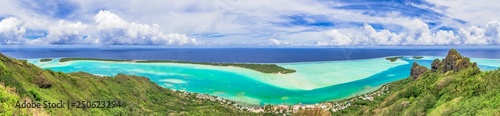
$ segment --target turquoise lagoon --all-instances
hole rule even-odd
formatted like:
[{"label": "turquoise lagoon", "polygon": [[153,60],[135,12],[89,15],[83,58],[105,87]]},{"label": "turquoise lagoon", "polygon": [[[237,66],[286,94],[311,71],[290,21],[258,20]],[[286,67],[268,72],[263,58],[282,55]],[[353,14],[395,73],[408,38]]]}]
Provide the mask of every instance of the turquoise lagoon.
[{"label": "turquoise lagoon", "polygon": [[[337,100],[372,91],[384,84],[405,78],[409,76],[412,61],[417,62],[425,66],[429,67],[433,59],[442,57],[429,57],[421,59],[413,59],[410,57],[405,57],[395,62],[390,62],[384,58],[340,61],[312,62],[276,63],[283,67],[296,70],[296,73],[286,74],[267,74],[244,68],[212,66],[192,64],[168,63],[140,63],[97,61],[91,61],[85,60],[60,63],[58,57],[50,62],[39,62],[39,59],[29,59],[28,61],[42,68],[46,68],[57,71],[68,72],[74,72],[83,71],[98,75],[113,76],[120,73],[134,75],[144,76],[161,86],[171,89],[213,95],[250,105],[275,104],[311,104],[333,100]],[[500,65],[500,60],[494,59],[473,59],[472,60],[478,63],[481,69],[488,70],[497,69]]]}]

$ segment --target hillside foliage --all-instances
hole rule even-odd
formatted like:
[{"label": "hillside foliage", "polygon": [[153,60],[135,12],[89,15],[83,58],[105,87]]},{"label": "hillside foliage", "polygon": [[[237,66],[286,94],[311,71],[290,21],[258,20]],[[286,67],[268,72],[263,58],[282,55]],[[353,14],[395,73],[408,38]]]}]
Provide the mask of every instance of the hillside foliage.
[{"label": "hillside foliage", "polygon": [[[144,77],[119,74],[113,77],[108,77],[96,76],[85,72],[69,73],[56,72],[48,69],[41,69],[36,66],[25,61],[13,59],[0,54],[0,95],[1,107],[0,115],[21,115],[25,114],[34,115],[46,114],[51,115],[145,115],[258,115],[241,111],[230,104],[222,104],[219,102],[196,98],[196,94],[176,91],[164,88]],[[29,101],[41,102],[46,101],[56,102],[61,100],[65,101],[70,100],[86,100],[95,101],[99,100],[110,101],[122,101],[122,106],[113,108],[31,108],[14,108],[15,104],[26,99]]]},{"label": "hillside foliage", "polygon": [[406,79],[387,84],[391,90],[390,94],[377,97],[374,101],[369,102],[357,103],[343,111],[335,112],[331,115],[377,115],[384,116],[429,115],[488,115],[486,116],[500,115],[500,70],[486,71],[481,72],[475,63],[471,63],[468,58],[460,55],[456,50],[452,49],[446,58],[441,61],[436,59],[433,64],[433,70],[428,70],[419,75],[418,78],[410,77]]}]

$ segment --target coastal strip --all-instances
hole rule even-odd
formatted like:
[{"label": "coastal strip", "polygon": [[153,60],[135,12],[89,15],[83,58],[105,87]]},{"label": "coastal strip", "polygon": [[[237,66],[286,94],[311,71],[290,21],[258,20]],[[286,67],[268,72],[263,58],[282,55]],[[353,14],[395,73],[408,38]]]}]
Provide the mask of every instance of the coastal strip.
[{"label": "coastal strip", "polygon": [[[303,115],[309,112],[316,112],[320,114],[328,114],[337,112],[342,111],[353,105],[366,104],[370,102],[374,102],[379,100],[379,99],[387,97],[387,94],[392,92],[388,89],[393,87],[402,82],[404,82],[409,79],[399,81],[382,85],[382,86],[375,91],[363,94],[359,94],[346,99],[339,100],[329,101],[313,104],[301,104],[301,103],[293,105],[273,104],[269,104],[262,106],[244,106],[237,104],[233,104],[233,106],[243,111],[247,111],[255,113],[269,113],[281,115],[286,115],[299,114]],[[197,95],[198,98],[207,99],[214,101],[218,101],[224,104],[230,103],[226,99],[220,98],[216,96],[206,95]]]},{"label": "coastal strip", "polygon": [[174,63],[195,64],[203,65],[218,66],[223,66],[227,67],[230,66],[244,68],[253,70],[264,73],[271,74],[285,74],[297,72],[295,70],[291,69],[284,68],[275,64],[261,64],[241,63],[219,63],[199,62],[180,61],[172,60],[138,60],[118,59],[109,59],[89,58],[62,58],[58,61],[60,62],[64,62],[82,60],[104,61],[120,62],[141,63]]}]

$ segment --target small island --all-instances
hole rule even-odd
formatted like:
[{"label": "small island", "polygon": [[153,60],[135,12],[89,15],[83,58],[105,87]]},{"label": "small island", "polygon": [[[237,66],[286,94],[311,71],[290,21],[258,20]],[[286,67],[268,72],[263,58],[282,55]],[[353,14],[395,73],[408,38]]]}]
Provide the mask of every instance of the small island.
[{"label": "small island", "polygon": [[396,56],[394,57],[389,57],[385,59],[391,61],[389,62],[394,62],[399,59],[404,57],[400,56]]},{"label": "small island", "polygon": [[49,62],[53,60],[50,58],[44,58],[39,60],[41,62]]},{"label": "small island", "polygon": [[416,59],[422,59],[424,57],[422,56],[414,56],[411,58]]},{"label": "small island", "polygon": [[141,63],[174,63],[195,64],[205,65],[218,66],[232,66],[236,67],[245,68],[257,71],[264,73],[273,74],[285,74],[297,72],[295,70],[289,69],[284,68],[275,64],[261,64],[241,63],[219,63],[199,62],[180,61],[170,60],[138,60],[118,59],[109,59],[89,58],[62,58],[58,61],[60,62],[64,62],[80,60],[86,60],[105,61],[120,62]]}]

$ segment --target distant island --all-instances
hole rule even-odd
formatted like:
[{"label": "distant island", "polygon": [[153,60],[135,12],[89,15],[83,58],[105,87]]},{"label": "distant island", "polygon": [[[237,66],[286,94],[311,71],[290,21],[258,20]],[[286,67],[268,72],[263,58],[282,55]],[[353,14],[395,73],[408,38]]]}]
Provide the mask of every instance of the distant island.
[{"label": "distant island", "polygon": [[[393,57],[389,57],[384,59],[391,61],[389,62],[394,62],[398,60],[399,59],[403,58],[403,56],[397,56]],[[411,58],[416,59],[421,59],[424,57],[422,56],[414,56]]]},{"label": "distant island", "polygon": [[397,56],[393,57],[389,57],[385,59],[391,61],[389,62],[394,62],[399,59],[404,57],[402,56]]},{"label": "distant island", "polygon": [[50,58],[44,58],[39,60],[41,62],[49,62],[53,60]]},{"label": "distant island", "polygon": [[58,61],[60,62],[64,62],[82,60],[106,61],[119,62],[143,63],[173,63],[194,64],[206,65],[215,66],[231,66],[249,69],[264,73],[273,74],[285,74],[297,72],[295,70],[291,69],[287,69],[282,67],[275,64],[261,64],[241,63],[219,63],[199,62],[180,61],[170,60],[139,60],[119,59],[109,59],[89,58],[62,58]]},{"label": "distant island", "polygon": [[422,59],[424,57],[422,56],[414,56],[411,58],[416,59]]}]

